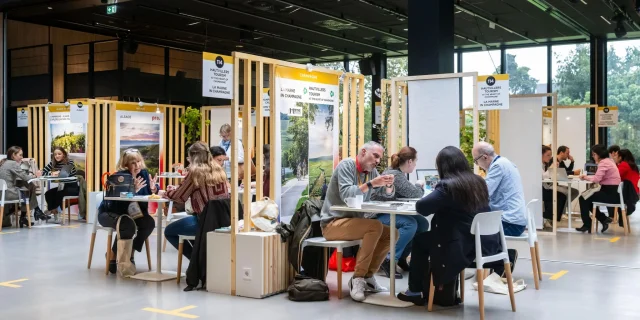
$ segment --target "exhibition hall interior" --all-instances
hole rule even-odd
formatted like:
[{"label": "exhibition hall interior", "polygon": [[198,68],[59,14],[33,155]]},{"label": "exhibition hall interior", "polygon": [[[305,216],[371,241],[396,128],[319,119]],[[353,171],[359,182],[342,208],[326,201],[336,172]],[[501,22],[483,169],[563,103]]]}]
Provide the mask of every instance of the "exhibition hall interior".
[{"label": "exhibition hall interior", "polygon": [[640,171],[635,158],[640,153],[640,3],[634,0],[13,0],[0,1],[0,281],[0,319],[258,319],[623,319],[640,315],[635,284],[640,280],[640,213],[634,215],[640,197]]}]

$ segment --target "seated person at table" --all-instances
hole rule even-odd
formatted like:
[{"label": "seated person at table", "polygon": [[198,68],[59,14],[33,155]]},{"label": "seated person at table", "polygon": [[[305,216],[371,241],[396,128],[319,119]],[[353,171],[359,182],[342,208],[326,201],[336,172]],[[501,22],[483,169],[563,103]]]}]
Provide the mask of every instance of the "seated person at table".
[{"label": "seated person at table", "polygon": [[225,161],[227,158],[225,150],[222,147],[218,146],[214,146],[210,147],[210,152],[214,161],[219,165],[219,166],[224,167]]},{"label": "seated person at table", "polygon": [[390,240],[390,229],[377,220],[365,218],[365,213],[357,212],[330,210],[331,206],[346,206],[346,199],[362,194],[364,201],[369,201],[374,193],[386,199],[393,199],[395,194],[394,185],[394,175],[380,176],[376,169],[384,153],[384,148],[378,143],[371,141],[362,146],[355,159],[350,158],[344,159],[338,164],[334,171],[329,184],[325,201],[321,210],[321,224],[323,235],[328,241],[345,240],[363,240],[356,256],[355,271],[353,277],[349,282],[350,294],[353,300],[362,302],[365,298],[365,291],[381,292],[388,290],[377,284],[374,274],[378,271],[389,250]]},{"label": "seated person at table", "polygon": [[[583,226],[575,230],[582,232],[588,231],[591,234],[591,219],[590,215],[592,212],[594,202],[613,203],[619,203],[620,199],[618,191],[618,187],[621,181],[620,174],[616,165],[612,159],[608,158],[610,152],[602,145],[599,144],[592,146],[591,151],[592,156],[598,167],[595,175],[589,176],[582,175],[580,179],[599,184],[599,190],[591,189],[583,193],[579,198],[580,207]],[[608,217],[597,208],[596,211],[596,217],[602,224],[602,228],[601,232],[606,232],[612,219]]]},{"label": "seated person at table", "polygon": [[474,162],[488,173],[485,179],[488,188],[490,205],[492,210],[496,211],[500,210],[503,211],[502,219],[505,236],[520,236],[524,231],[527,225],[526,214],[526,208],[521,177],[516,165],[507,159],[496,154],[492,145],[485,142],[477,142],[472,151]]},{"label": "seated person at table", "polygon": [[626,149],[621,149],[617,154],[617,158],[614,158],[617,164],[620,175],[622,181],[628,180],[634,188],[636,193],[640,193],[639,192],[638,182],[640,179],[639,169],[636,163],[633,155],[630,150]]},{"label": "seated person at table", "polygon": [[[58,218],[59,208],[62,203],[63,197],[68,196],[78,196],[79,192],[79,188],[77,180],[66,183],[59,183],[58,187],[49,190],[45,192],[45,197],[49,214],[53,214],[54,218],[54,223],[58,223],[62,222]],[[76,173],[74,161],[69,159],[67,151],[61,147],[55,147],[53,150],[53,160],[42,169],[42,174],[46,176],[63,177],[59,174],[63,172],[66,173],[64,177],[75,177]]]},{"label": "seated person at table", "polygon": [[[565,146],[560,146],[557,150],[557,155],[556,160],[559,166],[558,168],[566,170],[567,175],[571,175],[578,174],[580,170],[574,170],[574,159],[570,153],[570,148]],[[568,166],[566,163],[569,159],[570,163]]]},{"label": "seated person at table", "polygon": [[[0,178],[6,182],[7,188],[5,192],[5,200],[20,200],[20,195],[19,188],[23,187],[28,188],[27,193],[29,197],[29,207],[34,210],[34,219],[45,219],[44,213],[40,210],[36,196],[37,183],[33,183],[27,184],[28,180],[41,176],[41,172],[27,173],[20,167],[23,159],[23,152],[21,148],[17,146],[12,146],[7,150],[5,159],[0,160]],[[11,226],[10,215],[15,210],[8,210],[5,207],[2,225],[4,227]],[[26,214],[31,214],[25,211],[21,213],[19,220],[19,225],[22,229],[23,225],[28,225]]]},{"label": "seated person at table", "polygon": [[618,156],[618,152],[622,149],[617,145],[613,145],[609,147],[607,151],[608,151],[609,155],[610,158],[615,160]]},{"label": "seated person at table", "polygon": [[[119,173],[130,173],[134,178],[135,195],[141,196],[145,196],[153,194],[157,192],[156,178],[151,179],[144,163],[144,159],[137,149],[126,149],[120,158],[117,167]],[[127,218],[123,218],[120,223],[120,235],[122,240],[133,239],[133,247],[131,260],[134,264],[134,251],[141,252],[145,240],[150,236],[155,227],[155,220],[148,214],[148,202],[136,202],[139,206],[143,216],[133,221]],[[103,201],[99,209],[98,218],[100,225],[115,229],[116,227],[118,218],[122,215],[127,215],[129,206],[133,202],[123,201]],[[110,260],[109,269],[110,273],[116,273],[117,269],[116,261],[117,245],[117,239],[114,239]]]},{"label": "seated person at table", "polygon": [[[185,203],[190,197],[192,207],[195,214],[178,220],[167,225],[164,232],[165,237],[169,243],[178,249],[180,235],[187,236],[195,236],[198,226],[198,215],[202,213],[203,209],[210,200],[226,199],[230,197],[227,185],[226,176],[224,170],[213,158],[207,145],[202,142],[196,142],[189,148],[188,153],[190,158],[190,162],[187,175],[183,182],[176,188],[172,186],[168,187],[166,192],[160,190],[160,195],[177,203]],[[190,242],[185,242],[183,248],[183,255],[188,259],[190,259],[193,247]]]},{"label": "seated person at table", "polygon": [[[553,183],[542,183],[543,207],[544,229],[553,228],[552,222],[553,216]],[[568,196],[568,186],[562,185],[558,185],[557,188],[558,191],[557,196],[557,215],[556,220],[561,221],[565,208]],[[549,165],[549,161],[551,158],[551,148],[544,145],[542,147],[542,159],[543,179],[551,179],[554,171],[554,165]],[[573,187],[571,190],[571,202],[578,196],[579,191]],[[563,170],[561,167],[556,170]]]},{"label": "seated person at table", "polygon": [[[434,214],[431,231],[416,235],[413,246],[408,290],[397,295],[400,300],[411,302],[417,305],[424,305],[429,293],[429,281],[432,271],[434,287],[455,281],[458,276],[465,268],[470,267],[475,258],[475,237],[470,231],[474,217],[479,213],[491,211],[487,186],[481,177],[473,173],[462,151],[455,147],[450,146],[441,150],[436,159],[436,166],[441,180],[432,192],[416,203],[416,211],[423,216]],[[494,255],[501,251],[500,239],[498,235],[482,236],[482,247],[484,255]]]},{"label": "seated person at table", "polygon": [[[415,170],[417,159],[417,153],[414,148],[406,146],[401,149],[398,153],[391,156],[391,167],[385,170],[382,175],[390,174],[394,176],[395,195],[394,199],[405,198],[421,198],[424,194],[424,182],[413,184],[407,178],[407,174],[411,174]],[[416,234],[428,231],[428,221],[422,216],[416,215],[412,216],[406,215],[397,215],[395,228],[398,228],[399,238],[395,246],[395,260],[402,269],[408,271],[410,267],[406,261],[411,249],[410,243]],[[390,256],[388,254],[381,267],[387,277],[390,277]],[[390,225],[390,214],[380,214],[375,217],[386,226]],[[374,194],[371,200],[387,200],[380,198]],[[403,277],[401,273],[396,272],[396,279],[402,279]]]}]

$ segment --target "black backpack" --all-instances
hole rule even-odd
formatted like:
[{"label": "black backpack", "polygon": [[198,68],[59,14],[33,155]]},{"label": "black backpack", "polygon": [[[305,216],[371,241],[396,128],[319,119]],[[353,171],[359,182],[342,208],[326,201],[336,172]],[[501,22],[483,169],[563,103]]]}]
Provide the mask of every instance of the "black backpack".
[{"label": "black backpack", "polygon": [[[440,306],[444,307],[453,306],[460,304],[461,300],[459,292],[460,281],[464,281],[464,279],[460,279],[460,276],[458,275],[455,280],[450,282],[443,285],[435,286],[434,296],[433,303]],[[430,286],[431,278],[431,271],[425,274],[429,279],[425,279]],[[429,292],[428,290],[429,286],[426,286],[427,293]]]},{"label": "black backpack", "polygon": [[293,284],[288,287],[288,298],[292,301],[325,301],[329,299],[329,289],[327,285],[324,281],[300,275],[297,275]]}]

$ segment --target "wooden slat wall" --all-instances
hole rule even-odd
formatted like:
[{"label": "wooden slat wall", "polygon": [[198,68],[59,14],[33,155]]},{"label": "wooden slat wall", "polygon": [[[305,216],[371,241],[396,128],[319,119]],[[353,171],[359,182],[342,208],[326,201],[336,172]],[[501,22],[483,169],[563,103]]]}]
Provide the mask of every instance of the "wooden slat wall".
[{"label": "wooden slat wall", "polygon": [[[34,158],[39,168],[44,167],[47,163],[45,152],[46,137],[45,133],[46,121],[46,114],[47,104],[42,105],[28,105],[29,120],[28,121],[28,152],[24,157]],[[26,149],[22,151],[25,153]]]}]

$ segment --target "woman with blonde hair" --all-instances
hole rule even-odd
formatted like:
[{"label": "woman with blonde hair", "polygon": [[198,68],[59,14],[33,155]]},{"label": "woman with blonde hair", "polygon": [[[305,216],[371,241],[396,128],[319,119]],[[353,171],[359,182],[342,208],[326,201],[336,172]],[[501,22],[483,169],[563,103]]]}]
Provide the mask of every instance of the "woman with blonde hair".
[{"label": "woman with blonde hair", "polygon": [[[156,193],[158,189],[156,182],[157,178],[151,178],[145,166],[143,157],[137,149],[130,148],[125,150],[119,160],[117,167],[119,173],[131,174],[134,178],[135,195],[144,196]],[[155,222],[148,212],[148,203],[140,202],[138,204],[142,213],[142,217],[135,219],[121,219],[119,231],[121,239],[126,240],[133,238],[133,249],[131,257],[131,261],[135,263],[133,255],[135,251],[141,252],[143,246],[146,240],[151,234],[155,227]],[[99,209],[98,222],[104,227],[116,228],[118,218],[122,215],[127,215],[131,202],[123,201],[103,201]],[[112,254],[109,267],[110,273],[116,273],[117,270],[116,257],[117,248],[115,240],[112,249]]]},{"label": "woman with blonde hair", "polygon": [[[190,164],[188,168],[188,174],[182,183],[176,188],[172,186],[168,186],[166,192],[161,191],[160,195],[175,202],[185,203],[190,197],[194,215],[179,220],[168,225],[165,229],[165,238],[176,248],[178,248],[179,235],[188,236],[195,236],[198,228],[198,216],[203,210],[210,200],[230,199],[228,184],[224,169],[212,158],[208,145],[203,142],[196,142],[189,148],[188,153],[190,160]],[[190,259],[193,247],[188,241],[183,247],[183,254],[186,258]]]}]

